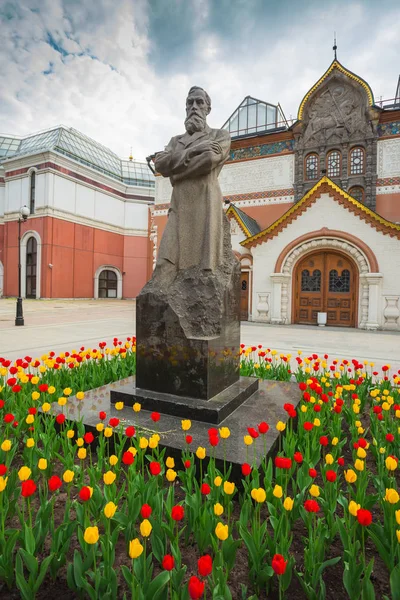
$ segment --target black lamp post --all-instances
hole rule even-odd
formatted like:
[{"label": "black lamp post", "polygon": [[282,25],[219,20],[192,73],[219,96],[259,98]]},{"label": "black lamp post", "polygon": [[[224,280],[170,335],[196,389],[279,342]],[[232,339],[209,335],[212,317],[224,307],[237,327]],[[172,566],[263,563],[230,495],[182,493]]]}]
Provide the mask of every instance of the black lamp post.
[{"label": "black lamp post", "polygon": [[30,213],[28,207],[24,205],[20,210],[20,214],[18,220],[18,295],[16,307],[16,313],[15,326],[24,326],[23,307],[21,293],[21,223],[26,221]]}]

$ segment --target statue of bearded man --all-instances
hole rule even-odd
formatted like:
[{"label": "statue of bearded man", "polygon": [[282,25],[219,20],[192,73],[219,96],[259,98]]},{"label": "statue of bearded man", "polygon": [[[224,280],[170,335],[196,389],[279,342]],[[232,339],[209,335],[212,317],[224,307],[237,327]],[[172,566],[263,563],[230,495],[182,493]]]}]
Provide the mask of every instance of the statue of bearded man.
[{"label": "statue of bearded man", "polygon": [[170,179],[173,189],[167,224],[160,244],[154,278],[171,280],[178,271],[192,267],[214,271],[223,261],[223,240],[229,225],[223,210],[222,196],[217,176],[229,155],[230,145],[230,135],[226,130],[212,129],[207,125],[206,118],[211,110],[211,100],[206,91],[199,87],[192,87],[189,91],[186,103],[185,133],[172,138],[165,150],[156,154],[155,165],[157,172]]}]

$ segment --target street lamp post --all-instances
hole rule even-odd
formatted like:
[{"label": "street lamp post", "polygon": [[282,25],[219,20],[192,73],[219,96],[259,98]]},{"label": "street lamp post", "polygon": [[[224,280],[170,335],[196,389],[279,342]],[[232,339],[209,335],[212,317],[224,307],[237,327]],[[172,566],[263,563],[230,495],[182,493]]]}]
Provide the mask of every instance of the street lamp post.
[{"label": "street lamp post", "polygon": [[16,307],[16,313],[15,326],[24,326],[23,307],[21,293],[21,223],[26,221],[30,213],[28,207],[24,205],[20,210],[20,214],[18,220],[18,295]]}]

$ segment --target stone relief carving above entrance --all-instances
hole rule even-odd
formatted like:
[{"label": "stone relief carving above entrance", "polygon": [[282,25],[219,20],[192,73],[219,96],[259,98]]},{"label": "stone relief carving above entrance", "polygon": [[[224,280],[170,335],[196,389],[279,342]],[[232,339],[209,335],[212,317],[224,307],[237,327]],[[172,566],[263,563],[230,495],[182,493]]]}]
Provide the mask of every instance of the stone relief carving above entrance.
[{"label": "stone relief carving above entrance", "polygon": [[[354,187],[358,189],[362,188],[362,200],[368,207],[375,209],[376,180],[377,176],[377,126],[379,118],[379,110],[374,106],[372,92],[366,92],[367,84],[335,62],[324,77],[311,90],[302,103],[298,121],[293,128],[295,140],[295,201],[299,200],[325,173],[346,191]],[[350,155],[355,146],[361,148],[364,158],[362,169],[352,169]],[[340,153],[340,166],[329,174],[328,157],[332,149]],[[311,153],[318,155],[318,161],[314,159],[315,167],[311,178],[306,168],[307,156]]]}]

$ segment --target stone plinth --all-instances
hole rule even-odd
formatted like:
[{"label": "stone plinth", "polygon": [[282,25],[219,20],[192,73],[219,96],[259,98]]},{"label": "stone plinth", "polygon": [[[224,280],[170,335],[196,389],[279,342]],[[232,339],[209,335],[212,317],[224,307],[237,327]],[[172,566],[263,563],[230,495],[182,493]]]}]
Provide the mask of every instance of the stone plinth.
[{"label": "stone plinth", "polygon": [[228,229],[224,239],[224,262],[214,271],[193,267],[179,271],[168,277],[157,271],[138,296],[136,319],[137,353],[136,382],[138,388],[154,392],[204,400],[209,400],[239,380],[240,354],[240,266],[231,249]]},{"label": "stone plinth", "polygon": [[155,411],[165,414],[180,417],[184,419],[193,419],[212,424],[219,424],[225,419],[254,393],[258,390],[259,382],[257,378],[241,377],[238,381],[208,400],[199,400],[194,398],[165,394],[137,388],[134,383],[110,392],[111,404],[121,401],[128,406],[132,406],[138,401],[143,409],[149,411]]}]

